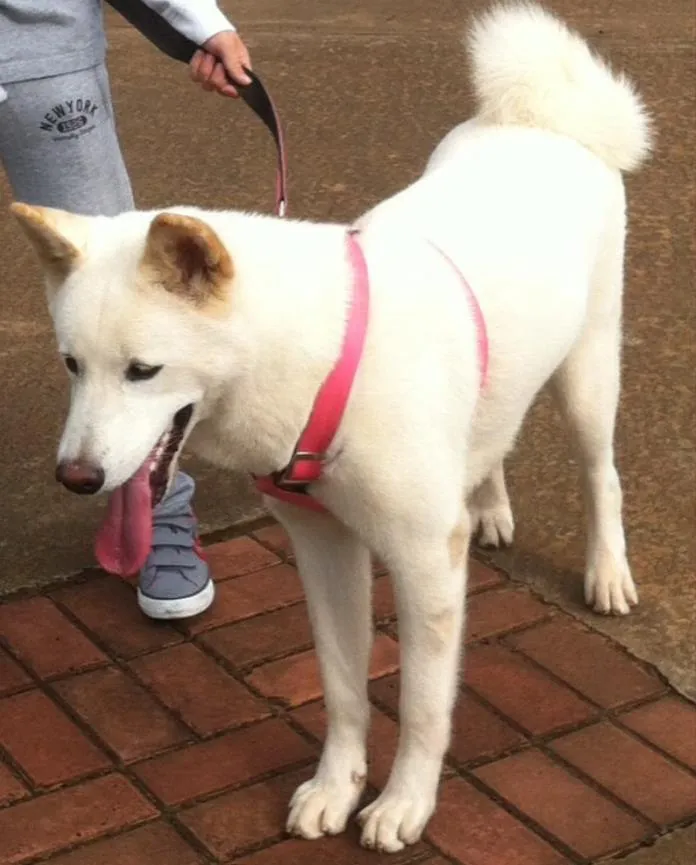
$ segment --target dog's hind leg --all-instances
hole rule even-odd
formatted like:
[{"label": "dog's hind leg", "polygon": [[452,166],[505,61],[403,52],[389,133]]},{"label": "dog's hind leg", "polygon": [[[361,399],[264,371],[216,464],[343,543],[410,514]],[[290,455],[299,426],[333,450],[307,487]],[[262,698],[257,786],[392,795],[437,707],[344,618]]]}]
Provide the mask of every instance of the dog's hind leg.
[{"label": "dog's hind leg", "polygon": [[514,520],[505,481],[503,461],[500,461],[490,474],[472,493],[468,503],[471,522],[472,535],[481,546],[497,548],[502,545],[511,545],[514,533]]},{"label": "dog's hind leg", "polygon": [[306,595],[323,682],[328,728],[322,755],[315,776],[299,787],[291,800],[287,828],[289,832],[310,839],[343,831],[349,816],[356,807],[366,781],[366,737],[369,718],[367,683],[371,638],[371,562],[369,552],[351,531],[331,516],[318,514],[274,502],[270,505],[291,537]]},{"label": "dog's hind leg", "polygon": [[623,262],[623,237],[601,258],[589,302],[586,322],[579,339],[554,377],[554,390],[578,443],[587,504],[588,540],[585,580],[585,600],[599,613],[627,614],[638,599],[627,559],[622,517],[622,491],[614,459],[613,441],[620,386],[621,294]]}]

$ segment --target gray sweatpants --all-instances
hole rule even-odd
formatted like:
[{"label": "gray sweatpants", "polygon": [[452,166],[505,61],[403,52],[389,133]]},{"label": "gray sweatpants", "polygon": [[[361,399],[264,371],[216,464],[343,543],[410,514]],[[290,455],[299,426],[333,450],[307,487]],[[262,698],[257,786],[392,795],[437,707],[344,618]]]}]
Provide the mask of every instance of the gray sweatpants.
[{"label": "gray sweatpants", "polygon": [[[2,88],[7,97],[0,103],[0,163],[6,170],[15,199],[29,204],[52,207],[90,215],[114,215],[134,208],[132,190],[121,152],[115,126],[107,69],[102,64],[84,70],[56,76],[6,84]],[[146,566],[147,584],[154,592],[155,580],[161,597],[184,596],[190,592],[191,573],[203,584],[208,580],[207,568],[193,550],[195,523],[189,506],[195,485],[191,479],[180,471],[170,494],[159,506],[154,516],[155,546]],[[185,588],[171,578],[161,581],[158,577],[170,575],[168,549],[172,546],[187,552],[178,559]],[[176,516],[189,527],[174,544],[170,538],[172,521]]]},{"label": "gray sweatpants", "polygon": [[56,76],[5,84],[6,99],[0,103],[0,163],[6,171],[15,199],[31,204],[53,207],[91,215],[112,215],[134,208],[132,191],[118,141],[106,67],[102,64],[90,68]]}]

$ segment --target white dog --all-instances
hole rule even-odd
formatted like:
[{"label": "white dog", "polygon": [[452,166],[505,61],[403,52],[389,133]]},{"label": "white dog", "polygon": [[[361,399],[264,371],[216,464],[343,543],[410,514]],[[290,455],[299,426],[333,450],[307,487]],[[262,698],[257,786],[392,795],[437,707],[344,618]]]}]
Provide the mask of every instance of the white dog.
[{"label": "white dog", "polygon": [[[464,608],[468,539],[478,529],[488,543],[510,542],[514,530],[502,465],[538,389],[550,380],[579,445],[589,510],[585,598],[598,612],[626,614],[637,599],[625,552],[620,490],[612,444],[619,388],[625,201],[621,172],[635,169],[650,152],[650,127],[639,97],[560,22],[536,6],[496,8],[476,22],[468,36],[478,111],[438,146],[422,178],[360,219],[355,239],[369,268],[369,313],[364,347],[347,406],[310,492],[324,513],[269,499],[292,538],[306,591],[324,682],[330,728],[315,777],[296,790],[287,827],[307,839],[342,831],[360,797],[366,778],[367,676],[370,641],[371,552],[388,566],[395,584],[402,651],[401,735],[392,773],[380,797],[360,813],[365,846],[393,852],[418,839],[433,811],[455,696]],[[344,227],[177,207],[162,213],[131,212],[115,218],[89,218],[18,204],[13,208],[43,262],[58,342],[72,378],[72,402],[59,453],[59,473],[76,489],[117,491],[111,530],[130,538],[168,484],[183,442],[219,466],[265,476],[288,466],[322,385],[338,359],[359,277]]]}]

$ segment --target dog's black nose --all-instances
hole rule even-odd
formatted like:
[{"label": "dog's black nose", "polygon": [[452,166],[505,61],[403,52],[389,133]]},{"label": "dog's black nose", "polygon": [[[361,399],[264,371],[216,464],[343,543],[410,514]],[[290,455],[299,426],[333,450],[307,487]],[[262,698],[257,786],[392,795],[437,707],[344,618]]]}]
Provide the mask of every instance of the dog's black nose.
[{"label": "dog's black nose", "polygon": [[82,460],[64,461],[58,464],[56,471],[56,479],[72,492],[84,495],[91,495],[97,493],[104,484],[105,476],[103,469]]}]

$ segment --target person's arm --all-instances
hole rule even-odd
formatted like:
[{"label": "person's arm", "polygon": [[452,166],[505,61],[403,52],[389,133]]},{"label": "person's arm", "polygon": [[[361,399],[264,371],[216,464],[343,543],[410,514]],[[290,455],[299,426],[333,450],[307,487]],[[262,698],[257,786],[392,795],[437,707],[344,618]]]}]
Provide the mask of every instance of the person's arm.
[{"label": "person's arm", "polygon": [[216,0],[140,0],[167,21],[174,28],[197,44],[201,46],[211,38],[224,31],[235,31],[236,29],[219,8]]},{"label": "person's arm", "polygon": [[[237,97],[237,91],[232,82],[239,84],[249,84],[250,80],[244,69],[251,69],[251,62],[247,48],[233,25],[219,8],[216,0],[121,0],[114,2],[107,0],[119,11],[137,24],[138,15],[133,16],[138,7],[142,10],[146,7],[162,19],[170,27],[200,47],[190,62],[191,78],[206,90],[215,91],[223,95]],[[147,35],[147,28],[141,25],[143,32]]]}]

